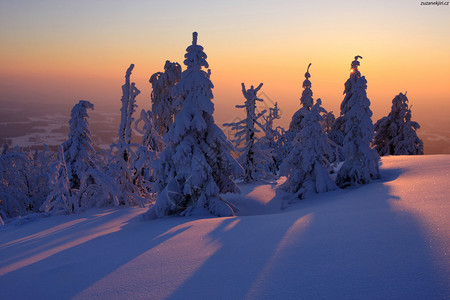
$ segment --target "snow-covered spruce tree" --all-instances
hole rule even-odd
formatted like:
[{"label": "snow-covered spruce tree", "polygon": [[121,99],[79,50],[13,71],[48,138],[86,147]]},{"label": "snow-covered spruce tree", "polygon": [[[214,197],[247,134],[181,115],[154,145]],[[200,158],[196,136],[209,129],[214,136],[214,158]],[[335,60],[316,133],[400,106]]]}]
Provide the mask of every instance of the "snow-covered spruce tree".
[{"label": "snow-covered spruce tree", "polygon": [[311,192],[321,193],[336,189],[336,185],[329,175],[331,167],[326,155],[331,151],[327,137],[320,124],[323,120],[321,113],[327,112],[321,106],[321,101],[319,97],[309,113],[305,114],[301,124],[302,129],[293,144],[294,148],[289,154],[283,162],[280,168],[280,174],[288,177],[282,188],[289,192],[295,193],[298,197],[302,199]]},{"label": "snow-covered spruce tree", "polygon": [[94,105],[88,101],[84,100],[80,100],[71,110],[71,118],[69,122],[70,130],[67,141],[62,144],[71,188],[78,190],[80,186],[80,181],[83,175],[88,169],[95,168],[95,165],[91,158],[94,154],[94,149],[92,145],[92,139],[88,119],[89,117],[87,111],[89,109],[94,109]]},{"label": "snow-covered spruce tree", "polygon": [[80,206],[78,201],[78,197],[73,195],[71,190],[70,183],[68,176],[68,172],[65,161],[64,156],[64,151],[62,146],[59,146],[58,161],[52,165],[52,170],[49,175],[50,193],[45,201],[39,210],[47,212],[51,211],[55,213],[65,213],[67,214],[79,210]]},{"label": "snow-covered spruce tree", "polygon": [[152,91],[151,96],[154,125],[156,130],[160,136],[164,136],[172,125],[176,115],[181,109],[183,99],[180,99],[179,95],[174,95],[172,92],[173,88],[181,79],[181,66],[176,62],[171,62],[167,60],[164,67],[164,72],[158,72],[152,75],[149,81],[152,86]]},{"label": "snow-covered spruce tree", "polygon": [[338,172],[336,182],[338,186],[343,187],[358,184],[366,184],[372,179],[376,179],[380,177],[379,170],[379,162],[380,158],[377,152],[370,147],[374,133],[374,127],[371,119],[372,113],[370,109],[370,102],[366,95],[367,83],[365,77],[361,75],[358,69],[360,56],[356,56],[351,65],[351,72],[350,77],[345,84],[345,96],[341,106],[341,116],[343,133],[344,137],[343,144],[343,153],[345,157],[345,161],[341,168]]},{"label": "snow-covered spruce tree", "polygon": [[131,74],[135,64],[131,64],[127,70],[125,76],[125,83],[122,87],[122,94],[121,121],[119,129],[119,138],[117,144],[111,144],[110,155],[108,168],[106,174],[117,182],[119,204],[132,206],[136,205],[143,206],[146,201],[146,191],[138,183],[133,180],[136,171],[134,167],[134,162],[136,158],[135,151],[131,148],[139,146],[132,143],[132,122],[134,121],[133,114],[137,106],[135,98],[140,94],[140,90],[135,87],[135,83],[130,80]]},{"label": "snow-covered spruce tree", "polygon": [[214,110],[212,89],[213,85],[207,72],[203,71],[201,67],[208,68],[207,57],[203,51],[203,47],[197,44],[197,33],[193,32],[193,43],[188,47],[184,63],[188,68],[183,72],[181,81],[175,87],[177,93],[186,95],[185,101],[181,110],[177,115],[174,123],[165,137],[166,147],[161,154],[157,170],[159,195],[154,206],[145,214],[145,218],[155,218],[173,214],[188,214],[196,207],[203,207],[216,216],[233,216],[234,212],[231,206],[221,197],[219,193],[240,192],[232,177],[241,175],[243,169],[231,154],[233,147],[222,131],[215,123],[212,115]]},{"label": "snow-covered spruce tree", "polygon": [[256,114],[256,101],[264,101],[256,96],[263,84],[262,83],[255,89],[252,85],[250,89],[246,89],[244,83],[242,83],[242,92],[246,100],[244,105],[236,105],[236,108],[245,108],[246,112],[246,117],[238,122],[232,123],[226,123],[222,125],[231,127],[231,129],[236,131],[234,140],[233,141],[240,155],[238,158],[239,163],[241,164],[245,171],[243,178],[244,182],[253,182],[258,180],[267,176],[266,171],[266,167],[272,159],[271,149],[265,149],[256,134],[262,131],[261,130],[265,131],[264,127],[258,120],[266,113],[266,109]]},{"label": "snow-covered spruce tree", "polygon": [[373,145],[381,156],[388,155],[423,155],[423,142],[417,135],[416,130],[420,128],[419,124],[411,120],[411,111],[408,104],[408,99],[405,94],[401,93],[392,100],[392,106],[391,111],[388,116],[382,118],[375,123],[375,135]]},{"label": "snow-covered spruce tree", "polygon": [[345,95],[340,108],[341,112],[339,117],[335,119],[328,134],[329,137],[333,142],[342,147],[344,144],[344,139],[345,135],[344,130],[345,121],[343,115],[343,111],[350,108],[347,103],[353,94],[353,87],[361,76],[360,71],[359,73],[358,67],[361,63],[357,60],[363,57],[359,56],[355,56],[355,60],[351,64],[350,74],[350,78],[345,82],[345,88],[343,94]]},{"label": "snow-covered spruce tree", "polygon": [[286,152],[288,153],[292,150],[294,141],[296,137],[302,128],[302,121],[305,116],[309,113],[314,103],[313,97],[313,93],[311,89],[311,83],[309,79],[311,76],[309,70],[311,63],[307,66],[307,71],[305,74],[305,79],[302,85],[303,89],[302,95],[300,99],[301,108],[295,112],[290,123],[289,128],[286,133],[286,137],[287,141],[286,146]]},{"label": "snow-covered spruce tree", "polygon": [[301,108],[296,112],[294,114],[292,118],[291,122],[289,126],[289,132],[295,137],[301,131],[302,127],[301,123],[304,117],[308,114],[312,107],[314,103],[313,97],[313,93],[311,89],[311,83],[309,79],[311,76],[309,70],[311,63],[310,63],[305,74],[305,79],[302,85],[303,89],[302,95],[300,99]]},{"label": "snow-covered spruce tree", "polygon": [[127,69],[125,77],[125,83],[122,87],[122,96],[121,100],[122,104],[121,111],[121,120],[118,137],[119,136],[117,145],[115,145],[119,152],[119,156],[122,156],[124,161],[127,162],[129,161],[129,146],[132,140],[132,122],[134,121],[133,114],[135,112],[135,108],[137,107],[135,98],[140,94],[140,90],[135,87],[135,83],[130,81],[131,74],[135,64],[131,64],[129,68]]}]

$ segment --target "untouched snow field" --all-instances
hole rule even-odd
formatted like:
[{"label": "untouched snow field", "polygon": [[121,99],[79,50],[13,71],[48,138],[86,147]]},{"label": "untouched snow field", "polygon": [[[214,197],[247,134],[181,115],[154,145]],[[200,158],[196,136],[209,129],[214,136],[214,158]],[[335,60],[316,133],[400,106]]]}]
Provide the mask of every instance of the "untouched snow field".
[{"label": "untouched snow field", "polygon": [[280,181],[241,186],[242,195],[224,195],[239,208],[238,217],[216,218],[201,213],[188,217],[171,217],[150,221],[142,220],[141,215],[147,209],[129,208],[93,209],[81,214],[53,216],[18,225],[12,223],[0,228],[0,299],[160,299],[398,299],[445,299],[450,297],[450,190],[449,186],[450,156],[383,157],[381,171],[382,179],[369,185],[326,193],[280,209],[283,200],[291,196],[275,188]]}]

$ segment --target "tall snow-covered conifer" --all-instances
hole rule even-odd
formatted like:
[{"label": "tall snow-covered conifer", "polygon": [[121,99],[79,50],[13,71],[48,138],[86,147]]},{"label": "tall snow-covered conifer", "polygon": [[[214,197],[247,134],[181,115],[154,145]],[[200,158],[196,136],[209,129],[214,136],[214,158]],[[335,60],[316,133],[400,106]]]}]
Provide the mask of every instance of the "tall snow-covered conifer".
[{"label": "tall snow-covered conifer", "polygon": [[411,120],[411,109],[409,108],[408,101],[406,94],[401,93],[392,100],[392,106],[391,111],[388,116],[382,118],[375,123],[375,135],[373,145],[380,155],[419,155],[423,154],[423,142],[417,135],[416,130],[420,128],[419,124]]},{"label": "tall snow-covered conifer", "polygon": [[202,46],[197,44],[197,33],[193,32],[193,44],[188,47],[184,62],[187,68],[182,74],[182,78],[175,88],[177,93],[186,95],[182,109],[177,115],[174,123],[165,137],[166,147],[161,154],[158,170],[159,195],[154,206],[145,214],[145,218],[155,218],[173,214],[188,214],[195,208],[205,208],[211,213],[218,216],[228,216],[235,215],[232,207],[221,197],[219,193],[240,192],[232,177],[242,174],[242,168],[231,155],[233,147],[222,131],[215,123],[212,115],[214,111],[212,85],[209,74],[201,69],[209,67]]},{"label": "tall snow-covered conifer", "polygon": [[164,67],[164,72],[158,72],[152,75],[149,81],[152,86],[151,101],[152,99],[152,109],[155,129],[161,137],[163,136],[168,132],[174,121],[176,114],[180,111],[183,100],[181,95],[177,95],[173,93],[173,88],[181,79],[181,65],[173,61],[173,63],[167,60]]},{"label": "tall snow-covered conifer", "polygon": [[316,103],[309,112],[304,115],[301,126],[302,128],[293,144],[294,148],[283,162],[280,168],[281,175],[288,176],[287,181],[282,185],[285,190],[296,194],[299,198],[303,198],[308,194],[313,192],[320,193],[336,189],[336,185],[329,175],[331,166],[326,157],[331,151],[328,139],[320,124],[323,120],[321,113],[327,112],[321,106],[321,99],[317,99]]},{"label": "tall snow-covered conifer", "polygon": [[92,144],[92,139],[88,121],[89,117],[87,111],[89,109],[94,109],[94,105],[88,101],[84,100],[80,100],[72,109],[71,114],[71,118],[69,122],[70,126],[70,130],[67,141],[62,144],[65,158],[65,162],[67,166],[68,176],[70,183],[71,189],[79,189],[80,185],[80,182],[84,172],[91,168],[96,168],[92,158],[94,151]]},{"label": "tall snow-covered conifer", "polygon": [[131,74],[135,64],[131,64],[126,72],[125,79],[125,83],[122,87],[122,96],[121,100],[122,104],[121,111],[121,121],[119,129],[117,146],[119,153],[119,155],[123,157],[123,160],[127,162],[129,159],[129,154],[128,145],[131,144],[132,138],[132,122],[134,121],[133,114],[135,112],[135,108],[137,107],[135,98],[140,94],[140,90],[135,87],[135,83],[130,81]]},{"label": "tall snow-covered conifer", "polygon": [[305,116],[309,113],[314,103],[313,97],[313,93],[311,89],[311,81],[308,79],[312,76],[310,75],[309,70],[311,63],[307,66],[307,71],[305,74],[305,79],[303,82],[302,86],[304,90],[302,91],[302,95],[300,99],[301,108],[295,112],[290,123],[289,128],[286,132],[286,153],[289,153],[293,148],[293,143],[298,134],[302,128],[302,121]]},{"label": "tall snow-covered conifer", "polygon": [[[108,162],[107,175],[117,183],[119,204],[129,205],[133,206],[138,205],[142,207],[146,201],[146,191],[139,186],[139,182],[133,180],[136,170],[134,167],[134,162],[136,159],[136,154],[131,147],[139,145],[132,144],[132,124],[134,120],[133,115],[137,106],[135,98],[141,93],[136,87],[134,82],[130,79],[134,64],[131,64],[127,70],[125,76],[125,82],[122,88],[122,94],[121,121],[119,129],[119,138],[117,144],[112,144],[110,151],[110,158]],[[113,153],[115,149],[118,153]]]},{"label": "tall snow-covered conifer", "polygon": [[372,113],[370,109],[370,102],[366,95],[367,83],[365,77],[361,75],[358,69],[360,63],[358,60],[362,56],[356,56],[351,65],[351,72],[350,77],[345,84],[344,99],[341,105],[341,114],[339,118],[342,125],[343,143],[343,153],[346,160],[338,172],[336,182],[338,186],[343,187],[356,184],[366,184],[372,179],[376,179],[380,177],[378,164],[380,159],[378,153],[370,147],[374,133],[374,127],[371,119]]},{"label": "tall snow-covered conifer", "polygon": [[252,182],[266,176],[266,167],[272,159],[272,155],[269,153],[270,149],[263,149],[262,145],[257,135],[258,132],[265,131],[264,127],[258,120],[265,114],[266,110],[256,113],[256,101],[264,101],[256,96],[263,84],[262,83],[255,89],[252,85],[250,89],[246,89],[244,83],[242,83],[242,92],[246,100],[244,105],[236,105],[236,108],[245,108],[246,112],[246,117],[238,122],[222,124],[225,126],[230,126],[232,130],[236,130],[234,142],[240,154],[238,160],[244,169],[245,173],[243,178],[245,182]]}]

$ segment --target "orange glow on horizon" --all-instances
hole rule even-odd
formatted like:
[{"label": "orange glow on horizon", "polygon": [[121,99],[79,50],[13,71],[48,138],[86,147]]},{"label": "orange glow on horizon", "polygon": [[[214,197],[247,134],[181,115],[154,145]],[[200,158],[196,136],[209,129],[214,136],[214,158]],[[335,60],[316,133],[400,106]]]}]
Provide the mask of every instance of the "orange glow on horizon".
[{"label": "orange glow on horizon", "polygon": [[151,87],[148,81],[151,74],[162,70],[166,60],[179,62],[183,66],[184,54],[192,39],[192,31],[198,31],[198,43],[203,46],[212,72],[215,112],[214,116],[218,124],[228,121],[240,112],[234,106],[242,103],[241,83],[257,86],[261,82],[266,106],[272,106],[276,101],[283,115],[276,125],[287,127],[294,112],[299,108],[305,71],[309,63],[314,100],[321,97],[324,108],[338,116],[343,98],[344,84],[349,76],[349,67],[356,54],[361,54],[359,71],[368,81],[367,91],[375,121],[389,112],[392,100],[398,93],[407,91],[413,113],[413,119],[423,125],[421,130],[427,130],[426,122],[438,118],[450,130],[450,122],[447,116],[450,105],[450,37],[448,11],[443,7],[432,9],[406,1],[372,1],[360,6],[345,2],[324,1],[303,3],[298,1],[284,5],[274,2],[263,0],[256,6],[246,2],[232,0],[225,2],[209,2],[204,7],[203,18],[199,18],[197,8],[181,1],[141,1],[130,6],[118,1],[111,1],[106,5],[100,1],[53,5],[49,2],[29,1],[3,1],[0,11],[0,25],[2,29],[2,47],[0,51],[0,100],[40,101],[66,103],[69,108],[80,99],[90,100],[97,106],[119,107],[125,71],[131,62],[136,65],[131,78],[142,92],[137,98],[138,108],[149,108]]}]

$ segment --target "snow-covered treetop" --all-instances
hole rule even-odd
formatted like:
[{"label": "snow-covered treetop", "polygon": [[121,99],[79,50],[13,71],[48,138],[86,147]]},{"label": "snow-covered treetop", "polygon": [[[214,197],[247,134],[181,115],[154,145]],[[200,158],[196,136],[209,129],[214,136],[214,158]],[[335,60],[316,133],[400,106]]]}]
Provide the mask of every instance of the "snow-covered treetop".
[{"label": "snow-covered treetop", "polygon": [[[85,113],[87,109],[94,109],[94,105],[88,101],[86,100],[80,100],[79,103],[74,106],[72,110],[71,115],[78,114],[84,115],[82,116],[85,117]],[[77,113],[79,111],[82,113]]]},{"label": "snow-covered treetop", "polygon": [[307,68],[307,72],[305,74],[305,79],[303,83],[303,88],[311,88],[311,81],[310,83],[309,79],[311,76],[309,72],[309,69],[311,65],[311,64],[310,62]]},{"label": "snow-covered treetop", "polygon": [[277,102],[276,101],[273,108],[269,108],[269,115],[271,115],[273,119],[280,119],[281,117],[279,113],[279,110]]},{"label": "snow-covered treetop", "polygon": [[130,84],[128,83],[130,83],[130,78],[132,71],[133,70],[135,65],[134,64],[130,64],[129,68],[127,69],[125,77],[126,79],[126,83]]},{"label": "snow-covered treetop", "polygon": [[350,77],[352,78],[352,74],[353,76],[354,77],[359,78],[361,75],[358,69],[358,66],[360,66],[360,62],[358,60],[359,58],[362,59],[362,56],[358,55],[354,57],[356,58],[355,59],[351,64],[351,73]]},{"label": "snow-covered treetop", "polygon": [[122,98],[121,119],[121,123],[119,129],[119,139],[118,144],[131,144],[131,124],[134,119],[133,119],[132,115],[136,107],[135,100],[136,96],[140,94],[140,90],[136,88],[134,82],[130,83],[130,78],[132,71],[134,68],[134,64],[130,64],[130,65],[126,72],[125,77],[125,83],[122,87]]},{"label": "snow-covered treetop", "polygon": [[[173,91],[174,95],[183,95],[185,101],[193,101],[187,106],[195,106],[200,109],[200,111],[210,114],[214,113],[214,105],[211,100],[214,98],[212,91],[213,85],[210,79],[210,71],[205,71],[201,68],[209,66],[206,60],[207,56],[203,51],[203,47],[197,44],[197,33],[194,32],[193,44],[188,47],[187,46],[184,63],[188,67],[182,74],[182,79],[178,84],[174,86]],[[171,134],[179,133],[176,129]],[[166,137],[170,140],[173,137]],[[184,103],[183,108],[186,106]],[[192,110],[197,112],[197,110]]]},{"label": "snow-covered treetop", "polygon": [[175,62],[171,62],[168,60],[166,60],[164,68],[166,75],[167,73],[169,83],[172,83],[177,82],[180,80],[181,76],[181,67],[179,63]]},{"label": "snow-covered treetop", "polygon": [[269,108],[269,115],[266,117],[267,116],[263,116],[263,118],[266,122],[265,127],[267,132],[268,131],[272,131],[273,129],[273,120],[280,119],[281,117],[279,113],[279,110],[277,102],[276,101],[273,108]]},{"label": "snow-covered treetop", "polygon": [[304,108],[307,108],[308,110],[309,111],[313,105],[313,94],[311,88],[311,83],[309,79],[311,76],[309,72],[309,69],[311,65],[311,63],[310,62],[307,68],[307,72],[305,74],[305,79],[302,86],[304,89],[301,96],[300,101]]},{"label": "snow-covered treetop", "polygon": [[[260,83],[256,89],[255,89],[253,85],[251,85],[250,89],[247,90],[244,83],[241,83],[243,95],[247,101],[246,102],[252,103],[254,106],[254,102],[257,101],[263,102],[263,99],[257,97],[257,93],[261,88],[263,85],[263,83]],[[246,106],[237,105],[236,107],[239,108],[246,107]]]},{"label": "snow-covered treetop", "polygon": [[197,45],[197,39],[198,35],[197,32],[193,32],[193,40],[192,45],[191,45],[186,49],[187,53],[185,54],[185,58],[184,63],[188,68],[192,68],[201,69],[201,67],[209,68],[209,65],[206,60],[207,56],[203,51],[203,47],[199,45]]},{"label": "snow-covered treetop", "polygon": [[88,125],[88,117],[87,109],[94,109],[94,105],[86,100],[81,100],[71,109],[71,118],[69,122],[70,125],[69,140],[63,143],[64,151],[73,152],[70,157],[74,158],[79,150],[80,152],[80,147],[84,147],[87,151],[93,151],[93,148],[91,144],[91,134]]},{"label": "snow-covered treetop", "polygon": [[300,98],[300,102],[301,108],[295,112],[292,118],[291,122],[289,126],[289,140],[292,141],[302,129],[301,123],[306,114],[309,112],[314,104],[313,93],[311,89],[311,83],[309,79],[311,76],[309,70],[311,63],[308,64],[307,71],[305,74],[305,79],[302,86],[303,88],[302,94]]},{"label": "snow-covered treetop", "polygon": [[[347,103],[352,96],[353,94],[352,89],[353,85],[355,85],[358,79],[361,78],[361,74],[358,69],[361,63],[357,60],[363,58],[357,54],[351,64],[350,75],[349,79],[345,82],[344,86],[345,86],[343,94],[345,94],[344,100],[342,101],[341,106],[341,115],[343,115],[349,108],[348,106],[347,108]],[[366,83],[367,85],[367,80]]]},{"label": "snow-covered treetop", "polygon": [[159,72],[155,73],[151,76],[149,81],[152,86],[152,90],[151,97],[153,117],[155,129],[161,137],[166,134],[173,123],[175,117],[181,109],[184,99],[183,95],[173,95],[173,88],[181,79],[182,70],[180,65],[176,62],[171,62],[167,60],[164,66],[164,72]]}]

